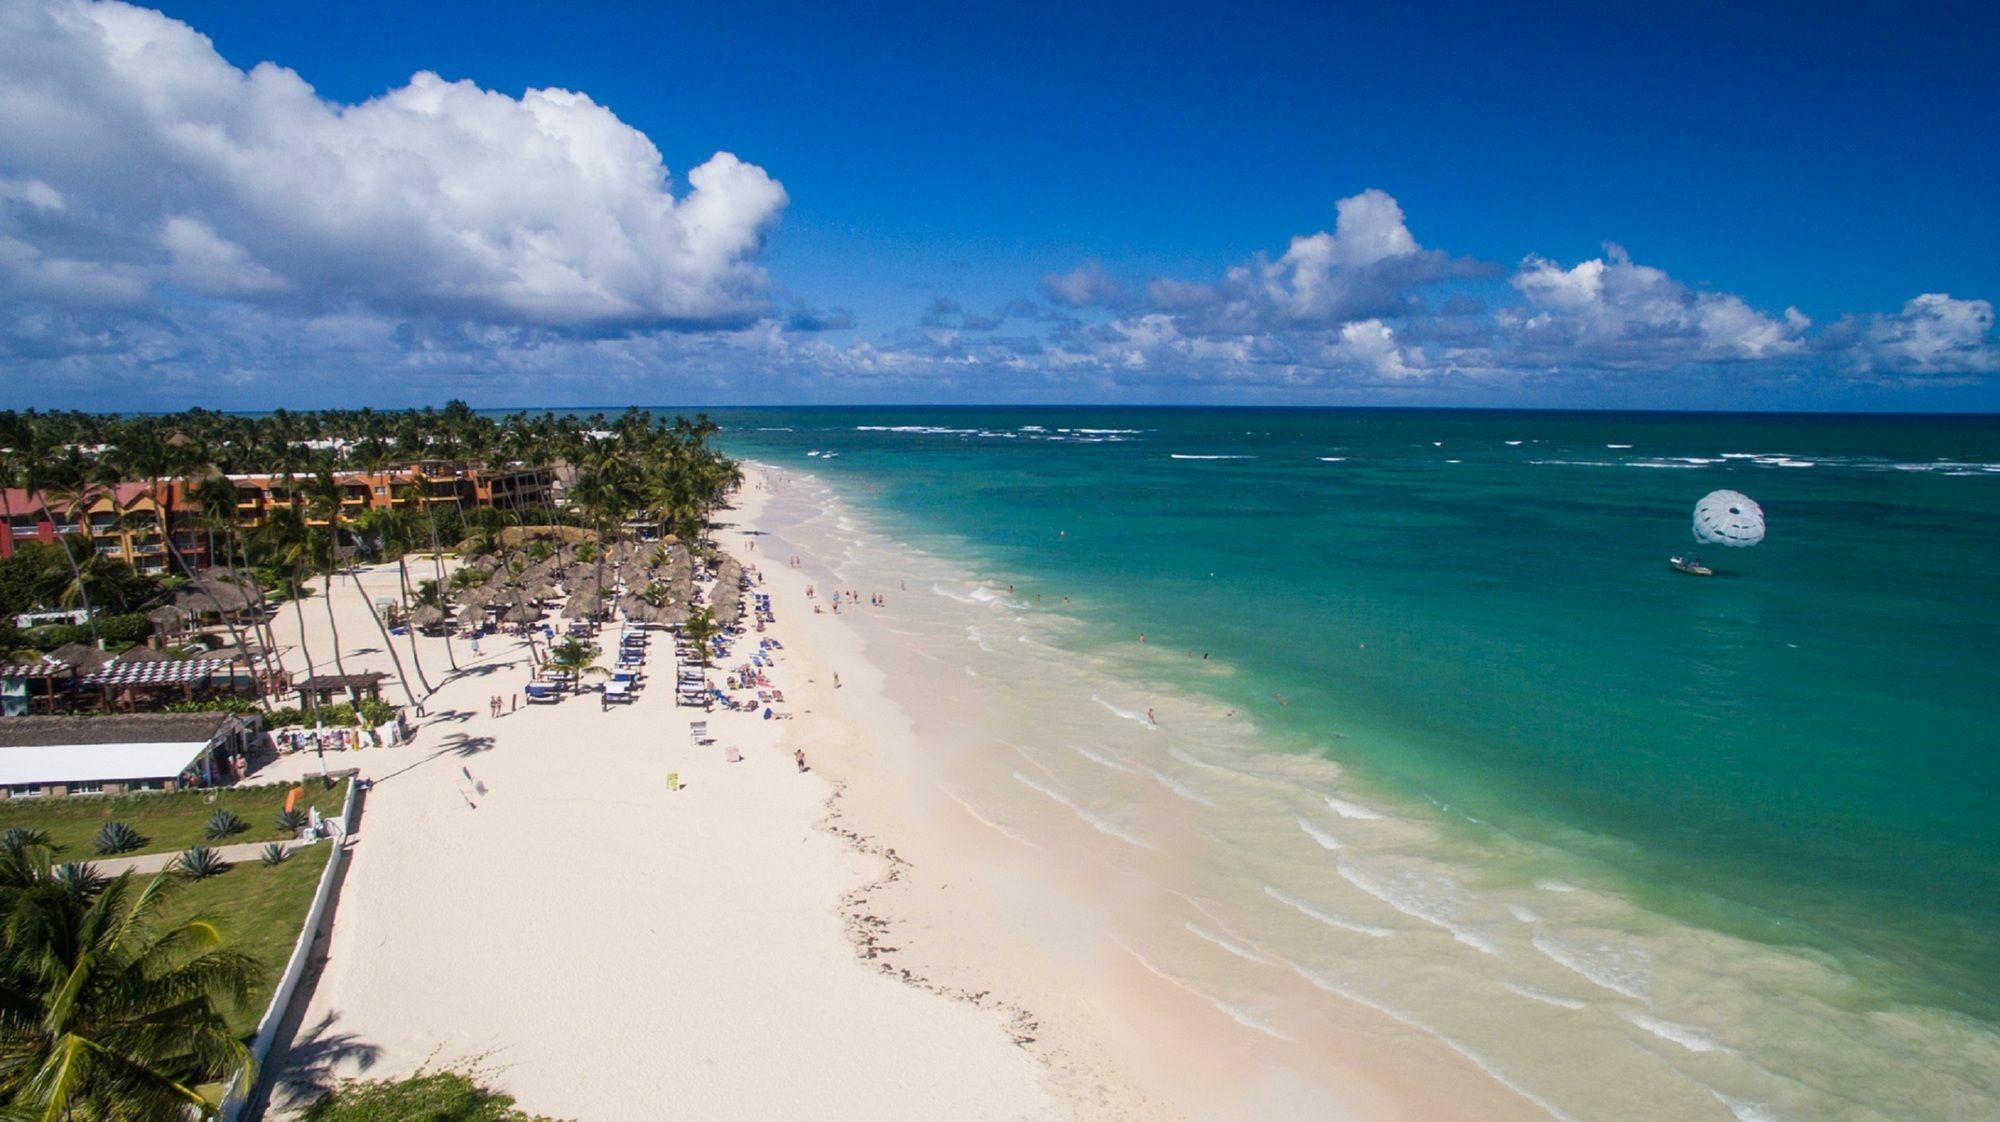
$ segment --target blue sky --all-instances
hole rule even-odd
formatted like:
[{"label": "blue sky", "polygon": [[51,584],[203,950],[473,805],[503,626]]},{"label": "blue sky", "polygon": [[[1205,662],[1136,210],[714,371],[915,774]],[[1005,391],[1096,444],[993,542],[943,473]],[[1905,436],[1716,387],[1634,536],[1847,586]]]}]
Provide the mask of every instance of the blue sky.
[{"label": "blue sky", "polygon": [[[1999,152],[1990,123],[1996,16],[1975,5],[1542,6],[1432,5],[1342,11],[1319,5],[836,5],[164,4],[158,16],[69,0],[3,0],[0,93],[0,362],[7,404],[93,404],[109,391],[159,404],[320,404],[359,396],[386,405],[463,396],[490,404],[1078,400],[1796,408],[2000,409],[1991,301],[2000,298]],[[46,104],[84,86],[97,91],[57,133]],[[527,92],[548,88],[589,98],[552,114]],[[632,143],[652,145],[670,177],[661,189]],[[700,212],[686,205],[701,166],[715,171]],[[241,74],[267,61],[293,74],[282,82]]]}]

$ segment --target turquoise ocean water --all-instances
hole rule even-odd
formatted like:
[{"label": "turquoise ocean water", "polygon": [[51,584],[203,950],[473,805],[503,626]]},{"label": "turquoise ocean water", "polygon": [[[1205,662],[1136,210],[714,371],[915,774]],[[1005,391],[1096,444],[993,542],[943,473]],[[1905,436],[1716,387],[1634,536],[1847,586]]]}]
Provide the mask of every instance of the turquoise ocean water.
[{"label": "turquoise ocean water", "polygon": [[[1504,832],[1567,853],[1585,875],[1681,921],[1832,958],[1854,983],[1841,999],[1860,1009],[1912,1001],[1993,1023],[2000,1010],[2000,419],[1404,411],[1011,409],[715,410],[729,452],[816,472],[899,534],[1007,580],[1082,622],[1063,641],[1081,652],[1147,642],[1188,656],[1186,673],[1154,663],[1158,683],[1253,713],[1270,751],[1326,754],[1367,783],[1434,805],[1442,822]],[[1746,491],[1767,511],[1770,537],[1755,549],[1704,552],[1719,574],[1708,581],[1670,573],[1666,557],[1691,548],[1690,509],[1710,489]],[[1235,668],[1227,677],[1202,672],[1203,652]]]}]

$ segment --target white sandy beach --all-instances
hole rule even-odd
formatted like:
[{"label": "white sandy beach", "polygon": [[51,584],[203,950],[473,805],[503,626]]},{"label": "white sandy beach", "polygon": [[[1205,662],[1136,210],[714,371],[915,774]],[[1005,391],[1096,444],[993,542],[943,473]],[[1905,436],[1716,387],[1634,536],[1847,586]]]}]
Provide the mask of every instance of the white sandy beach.
[{"label": "white sandy beach", "polygon": [[[670,637],[656,633],[651,686],[633,706],[602,711],[594,695],[488,716],[490,696],[516,697],[529,674],[522,641],[485,639],[479,659],[456,642],[462,673],[438,689],[413,744],[328,757],[372,779],[320,974],[291,1057],[273,1056],[280,1071],[331,1062],[332,1074],[402,1075],[422,1065],[476,1065],[529,1110],[563,1118],[1178,1118],[1507,1119],[1547,1117],[1458,1056],[1357,1005],[1278,1032],[1228,1010],[1141,957],[1122,952],[1093,899],[1143,891],[1041,844],[997,833],[936,782],[908,716],[885,696],[885,672],[869,661],[867,613],[815,614],[828,574],[786,567],[787,543],[758,531],[767,477],[753,471],[716,537],[729,552],[762,570],[784,647],[772,676],[794,720],[675,708]],[[354,587],[342,577],[333,591],[348,670],[393,670]],[[316,660],[329,661],[324,604],[312,598],[304,617]],[[319,764],[308,754],[285,757],[258,779],[310,774]],[[443,640],[419,639],[430,678],[448,678]],[[359,577],[371,596],[392,594],[396,572],[384,566]],[[718,744],[697,748],[687,733],[690,719],[706,718]],[[295,643],[296,617],[278,616],[280,643]],[[813,771],[795,771],[793,750],[804,749]]]},{"label": "white sandy beach", "polygon": [[[489,718],[489,695],[516,695],[529,673],[519,641],[484,641],[480,660],[456,644],[469,673],[437,692],[414,744],[337,755],[373,780],[303,1036],[344,1040],[374,1053],[367,1071],[391,1076],[424,1064],[477,1063],[529,1109],[569,1118],[884,1117],[1036,1118],[1056,1114],[1034,1058],[1012,1043],[1000,1014],[889,982],[858,960],[839,913],[842,895],[883,875],[889,866],[821,828],[833,787],[824,770],[798,774],[781,734],[795,732],[815,765],[829,760],[864,714],[855,689],[838,694],[805,658],[787,652],[773,677],[801,717],[786,722],[721,711],[706,716],[718,745],[698,748],[689,743],[690,710],[672,705],[672,640],[662,634],[653,649],[653,683],[633,705],[604,712],[590,695]],[[358,598],[342,579],[334,590],[349,670],[391,669]],[[800,629],[796,609],[781,608],[772,635],[788,642]],[[432,676],[444,677],[443,640],[422,640]],[[309,754],[285,758],[270,774],[316,770]],[[385,568],[362,578],[387,594],[395,575]],[[323,605],[312,600],[305,622],[325,624]],[[328,635],[313,633],[315,656],[330,654]],[[279,618],[281,642],[297,624],[289,611]],[[724,746],[740,748],[744,762],[724,763]],[[668,792],[668,772],[679,772],[683,790]],[[753,489],[738,516],[755,517]],[[351,1057],[338,1071],[363,1070]]]}]

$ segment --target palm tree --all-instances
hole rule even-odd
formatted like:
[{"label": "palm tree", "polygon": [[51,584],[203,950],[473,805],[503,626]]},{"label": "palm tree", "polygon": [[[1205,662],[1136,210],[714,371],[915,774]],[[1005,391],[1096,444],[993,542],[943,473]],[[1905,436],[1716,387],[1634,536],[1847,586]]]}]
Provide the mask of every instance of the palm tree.
[{"label": "palm tree", "polygon": [[308,475],[305,486],[305,497],[312,512],[326,519],[327,542],[325,576],[325,607],[330,629],[335,670],[342,678],[346,678],[338,629],[332,601],[336,573],[339,567],[339,541],[340,517],[345,491],[335,476],[329,461],[320,464]]},{"label": "palm tree", "polygon": [[262,553],[281,568],[287,582],[289,597],[294,606],[299,632],[300,649],[306,664],[305,677],[313,676],[314,662],[306,636],[303,603],[307,590],[303,577],[312,564],[311,538],[303,516],[295,505],[275,508],[256,532],[256,541]]},{"label": "palm tree", "polygon": [[196,1087],[230,1077],[241,1090],[253,1074],[250,1051],[227,1023],[220,1006],[244,1002],[260,970],[251,959],[225,948],[217,927],[200,919],[171,924],[160,917],[174,881],[164,873],[139,886],[129,872],[106,884],[83,867],[53,867],[46,847],[9,842],[0,851],[0,1051],[0,1099],[7,1116],[51,1122],[175,1122],[216,1117],[216,1108]]},{"label": "palm tree", "polygon": [[586,674],[608,676],[610,672],[594,663],[600,652],[597,648],[570,636],[551,645],[548,666],[550,670],[568,672],[579,679]]},{"label": "palm tree", "polygon": [[[255,626],[260,648],[261,676],[266,683],[276,682],[277,678],[273,664],[275,644],[268,630],[268,620],[261,608],[262,590],[253,577],[246,582],[235,566],[236,557],[242,552],[242,542],[237,520],[237,506],[240,496],[235,484],[219,473],[209,477],[194,488],[191,495],[197,520],[207,528],[212,540],[216,529],[222,531],[224,548],[221,557],[221,566],[232,586],[255,588],[260,609]],[[247,648],[230,613],[225,613],[224,618],[239,649]],[[270,689],[261,689],[259,694],[267,707],[275,706],[276,700]],[[211,563],[215,560],[215,551],[210,548]]]},{"label": "palm tree", "polygon": [[[364,603],[371,618],[375,624],[395,667],[398,681],[403,687],[410,707],[414,709],[419,704],[389,632],[365,586],[358,578],[353,583],[357,593]],[[367,515],[390,515],[388,510],[369,511]],[[383,520],[375,517],[370,523],[380,528]],[[414,629],[410,628],[410,636],[414,643]],[[329,591],[332,581],[329,577]]]},{"label": "palm tree", "polygon": [[[54,466],[53,472],[40,462],[28,466],[30,485],[43,493],[46,507],[50,502],[62,508],[71,526],[87,525],[90,506],[102,492],[90,467],[72,452],[70,458]],[[62,531],[63,522],[56,519],[55,524],[60,547],[72,573],[73,584],[64,597],[66,603],[81,601],[94,645],[101,642],[89,593],[90,583],[71,549],[69,535]],[[99,557],[93,538],[85,533],[86,561],[94,564]]]},{"label": "palm tree", "polygon": [[683,625],[683,633],[698,646],[701,668],[705,671],[709,668],[710,652],[710,642],[722,629],[721,625],[716,621],[711,608],[705,606],[692,614]]}]

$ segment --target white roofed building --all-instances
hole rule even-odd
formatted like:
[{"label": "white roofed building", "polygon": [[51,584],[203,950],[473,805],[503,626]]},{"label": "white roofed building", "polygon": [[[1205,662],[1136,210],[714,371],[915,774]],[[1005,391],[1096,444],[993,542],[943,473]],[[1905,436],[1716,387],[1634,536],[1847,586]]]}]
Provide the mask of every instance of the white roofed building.
[{"label": "white roofed building", "polygon": [[0,798],[27,798],[169,790],[228,783],[239,773],[234,763],[247,755],[253,737],[259,736],[257,716],[222,713],[159,713],[99,716],[26,716],[0,720]]}]

